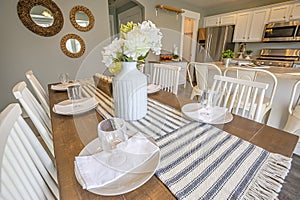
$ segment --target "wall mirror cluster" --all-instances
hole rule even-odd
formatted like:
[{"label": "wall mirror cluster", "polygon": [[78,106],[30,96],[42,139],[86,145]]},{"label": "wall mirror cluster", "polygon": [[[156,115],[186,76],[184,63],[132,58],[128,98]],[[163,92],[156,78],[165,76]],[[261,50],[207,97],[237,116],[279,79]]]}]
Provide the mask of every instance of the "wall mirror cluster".
[{"label": "wall mirror cluster", "polygon": [[18,16],[26,28],[27,27],[32,32],[41,36],[49,37],[57,34],[62,29],[64,21],[63,19],[63,15],[61,11],[57,5],[53,1],[45,0],[19,0],[17,7]]},{"label": "wall mirror cluster", "polygon": [[[34,33],[43,36],[48,37],[53,36],[60,32],[63,26],[64,22],[63,15],[59,7],[51,0],[19,0],[17,5],[17,9],[18,15],[24,26]],[[86,32],[92,29],[94,25],[95,21],[94,17],[91,11],[87,8],[83,6],[79,5],[73,7],[70,12],[70,20],[72,24],[77,30]],[[64,54],[70,57],[75,58],[82,56],[85,50],[85,44],[82,38],[75,34],[67,34],[61,39],[60,46]]]},{"label": "wall mirror cluster", "polygon": [[61,40],[61,41],[60,45],[62,50],[64,54],[72,58],[77,58],[81,56],[82,56],[85,51],[85,44],[82,38],[79,36],[75,34],[66,34]]}]

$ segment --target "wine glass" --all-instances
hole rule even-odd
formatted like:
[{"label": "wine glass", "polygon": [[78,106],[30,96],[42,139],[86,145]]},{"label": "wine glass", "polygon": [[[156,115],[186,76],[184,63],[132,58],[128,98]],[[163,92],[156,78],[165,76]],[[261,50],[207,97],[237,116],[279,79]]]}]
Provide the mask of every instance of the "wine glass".
[{"label": "wine glass", "polygon": [[119,118],[109,118],[111,119],[106,119],[102,121],[98,124],[98,136],[102,146],[103,151],[106,151],[112,153],[107,161],[109,165],[114,166],[119,166],[126,161],[126,155],[121,151],[116,149],[118,144],[127,140],[126,129],[126,125],[124,120]]},{"label": "wine glass", "polygon": [[59,76],[59,81],[63,84],[70,82],[69,81],[69,74],[67,73],[61,73]]},{"label": "wine glass", "polygon": [[208,116],[211,112],[211,110],[214,105],[215,100],[215,96],[214,93],[207,90],[203,90],[200,97],[199,102],[202,109],[201,108],[201,113],[202,115],[206,115]]}]

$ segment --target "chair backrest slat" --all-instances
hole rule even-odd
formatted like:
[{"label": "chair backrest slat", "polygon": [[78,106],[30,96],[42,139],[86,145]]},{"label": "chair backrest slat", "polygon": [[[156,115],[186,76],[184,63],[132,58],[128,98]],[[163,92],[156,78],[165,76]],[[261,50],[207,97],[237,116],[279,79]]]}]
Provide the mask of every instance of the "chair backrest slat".
[{"label": "chair backrest slat", "polygon": [[48,95],[42,86],[33,73],[32,70],[30,70],[25,73],[25,74],[31,85],[38,99],[41,104],[41,105],[49,117],[50,117],[49,99]]},{"label": "chair backrest slat", "polygon": [[21,109],[19,104],[10,104],[0,115],[0,187],[1,196],[5,199],[59,199],[59,192],[57,186],[57,174],[53,163],[33,132],[21,116]]},{"label": "chair backrest slat", "polygon": [[163,64],[154,64],[153,67],[153,76],[152,83],[161,86],[163,90],[176,94],[177,94],[178,88],[179,79],[179,75],[181,68],[180,66],[175,66]]},{"label": "chair backrest slat", "polygon": [[29,116],[38,131],[49,150],[52,154],[54,157],[53,141],[52,137],[51,124],[50,118],[42,108],[35,98],[32,94],[27,87],[26,83],[24,81],[17,83],[14,87],[12,91],[15,97],[21,104]]},{"label": "chair backrest slat", "polygon": [[[218,106],[223,105],[223,107],[227,107],[233,113],[259,122],[262,116],[261,113],[264,96],[266,91],[268,87],[268,84],[254,81],[244,80],[236,78],[227,77],[216,75],[214,77],[214,82],[211,91],[210,95],[213,93],[217,93],[219,96]],[[255,99],[258,98],[258,101]]]},{"label": "chair backrest slat", "polygon": [[268,88],[265,92],[265,97],[263,103],[264,105],[262,109],[261,108],[262,116],[263,116],[262,121],[266,123],[268,119],[269,114],[271,110],[275,94],[277,87],[278,82],[276,77],[273,73],[263,69],[259,69],[240,67],[231,67],[224,70],[224,76],[228,76],[250,81],[257,81],[269,84]]}]

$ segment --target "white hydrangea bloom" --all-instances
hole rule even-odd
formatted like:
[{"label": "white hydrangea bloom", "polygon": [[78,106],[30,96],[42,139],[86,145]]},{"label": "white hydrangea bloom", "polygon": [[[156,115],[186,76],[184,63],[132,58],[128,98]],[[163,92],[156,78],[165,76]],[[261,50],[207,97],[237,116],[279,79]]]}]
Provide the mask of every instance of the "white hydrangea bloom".
[{"label": "white hydrangea bloom", "polygon": [[143,60],[147,55],[147,53],[151,50],[154,54],[159,55],[161,50],[162,44],[161,45],[162,34],[158,28],[150,21],[144,21],[143,23],[136,26],[134,26],[132,30],[122,34],[123,39],[115,39],[111,44],[104,48],[104,52],[102,50],[103,58],[102,62],[108,67],[114,66],[114,62],[131,61],[137,61],[142,58]]}]

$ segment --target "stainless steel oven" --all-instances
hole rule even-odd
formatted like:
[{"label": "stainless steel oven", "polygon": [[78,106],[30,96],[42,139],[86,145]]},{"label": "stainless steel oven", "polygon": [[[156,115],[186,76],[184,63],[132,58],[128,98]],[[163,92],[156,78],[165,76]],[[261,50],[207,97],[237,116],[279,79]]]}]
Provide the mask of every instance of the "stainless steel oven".
[{"label": "stainless steel oven", "polygon": [[257,60],[254,60],[254,64],[260,66],[260,65],[271,66],[281,67],[296,68],[300,67],[300,49],[262,49],[260,53],[260,56],[255,59]]},{"label": "stainless steel oven", "polygon": [[276,23],[271,23],[266,25],[265,28],[263,37],[263,41],[266,42],[272,42],[291,41],[300,41],[300,21],[290,21],[292,22]]}]

